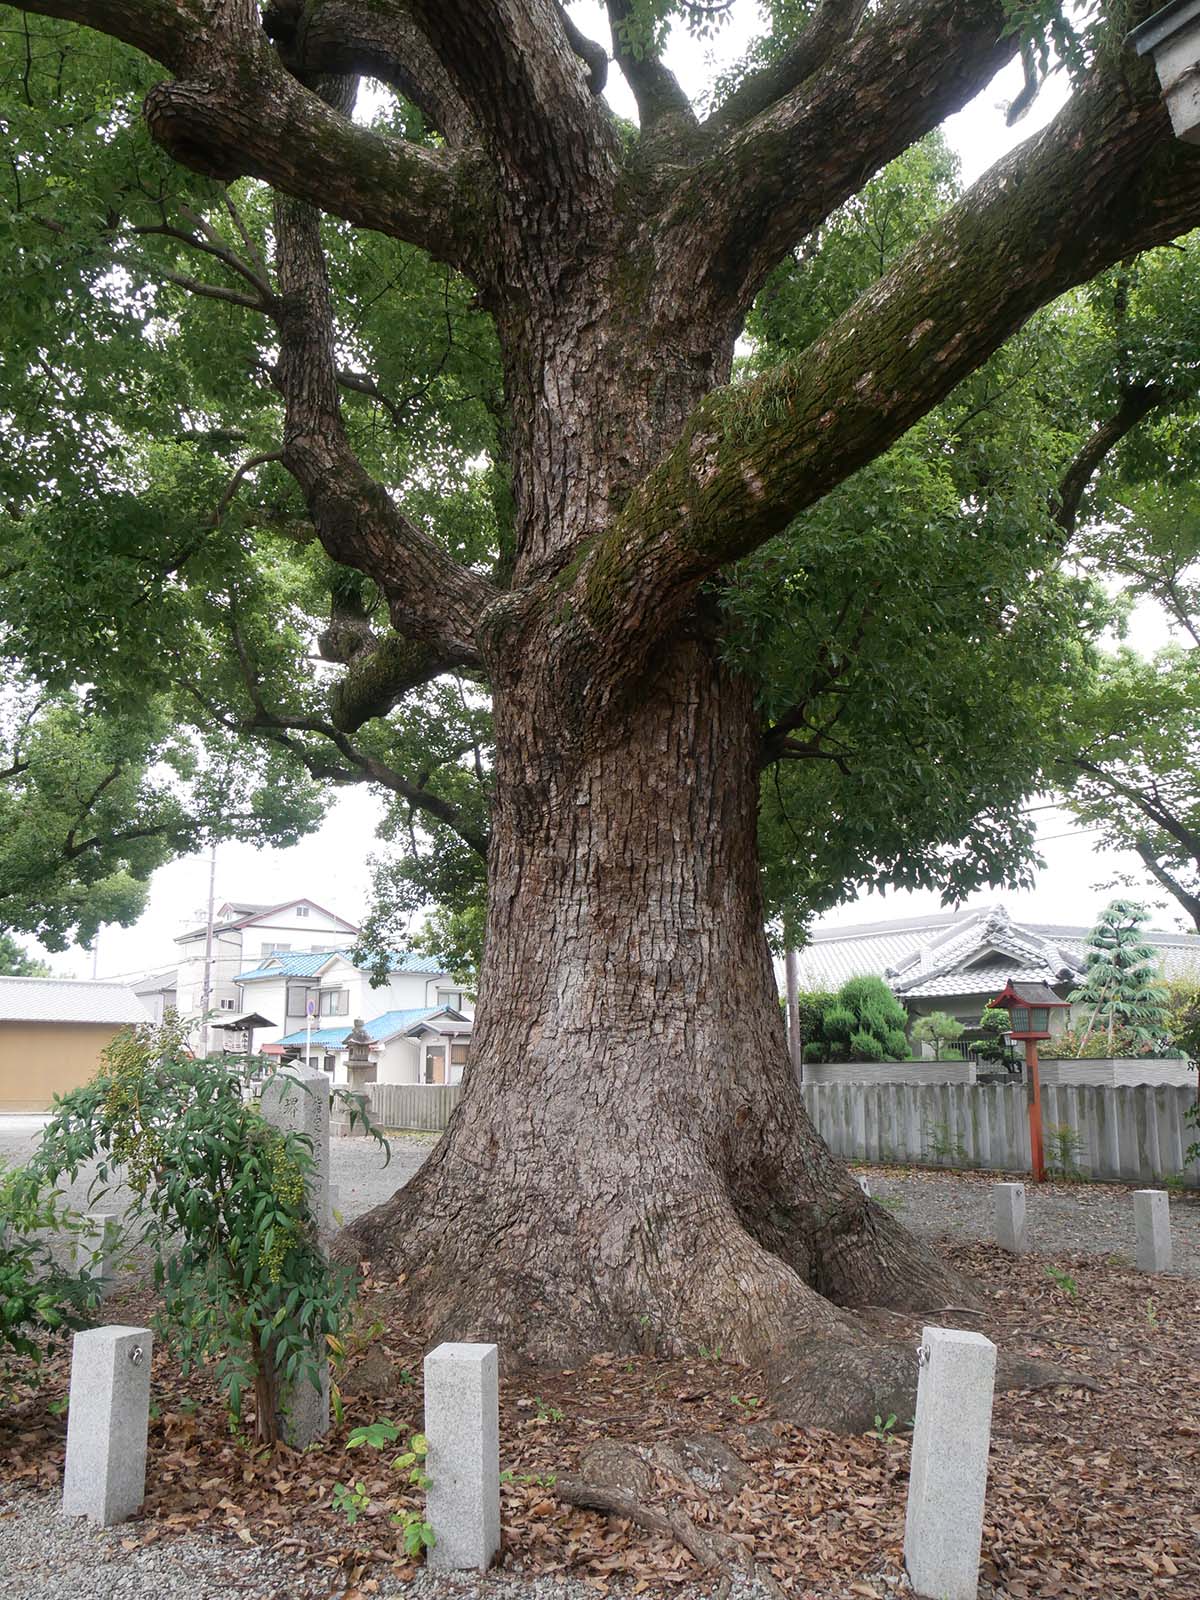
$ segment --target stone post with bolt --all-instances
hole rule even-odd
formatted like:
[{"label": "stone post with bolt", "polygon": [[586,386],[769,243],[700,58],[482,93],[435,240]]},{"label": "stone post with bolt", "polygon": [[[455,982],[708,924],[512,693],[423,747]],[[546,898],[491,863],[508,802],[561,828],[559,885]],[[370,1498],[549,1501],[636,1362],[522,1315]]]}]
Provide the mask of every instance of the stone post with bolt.
[{"label": "stone post with bolt", "polygon": [[150,1329],[117,1325],[82,1331],[74,1335],[70,1380],[67,1441],[61,1512],[67,1516],[87,1516],[92,1522],[106,1526],[135,1516],[144,1500],[152,1341]]},{"label": "stone post with bolt", "polygon": [[914,1592],[931,1600],[976,1600],[990,1437],[992,1404],[997,1351],[994,1344],[978,1333],[927,1326],[923,1330],[905,1526],[905,1563]]},{"label": "stone post with bolt", "polygon": [[1015,1254],[1025,1253],[1028,1249],[1028,1232],[1026,1218],[1025,1184],[1018,1182],[997,1183],[992,1186],[994,1231],[996,1242],[1000,1247]]}]

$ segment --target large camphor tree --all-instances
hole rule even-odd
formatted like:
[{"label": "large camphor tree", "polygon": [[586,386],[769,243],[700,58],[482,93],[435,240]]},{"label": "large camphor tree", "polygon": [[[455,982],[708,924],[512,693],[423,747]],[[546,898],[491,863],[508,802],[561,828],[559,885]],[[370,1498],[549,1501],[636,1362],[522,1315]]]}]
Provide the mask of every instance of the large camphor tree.
[{"label": "large camphor tree", "polygon": [[[866,1337],[852,1307],[936,1308],[963,1292],[935,1255],[862,1194],[809,1126],[789,1068],[766,939],[755,827],[765,739],[804,744],[804,712],[765,728],[753,681],[723,647],[731,598],[722,576],[883,453],[1056,295],[1200,222],[1200,157],[1174,144],[1153,75],[1121,42],[1149,6],[1110,7],[1074,52],[1075,93],[1052,124],[999,163],[793,357],[746,383],[731,382],[734,347],[760,286],[878,171],[972,97],[1057,15],[979,0],[772,5],[774,32],[701,115],[683,93],[656,48],[661,18],[706,8],[608,0],[615,61],[638,101],[638,127],[615,120],[601,94],[608,59],[554,0],[46,0],[17,9],[84,24],[142,52],[160,73],[143,102],[150,134],[183,167],[223,184],[252,176],[274,187],[270,268],[249,231],[236,253],[213,231],[200,239],[241,281],[222,296],[269,319],[275,332],[267,380],[286,406],[279,457],[329,558],[366,576],[385,598],[392,632],[357,687],[384,708],[455,670],[489,685],[494,718],[486,951],[467,1089],[447,1135],[415,1179],[356,1228],[349,1247],[402,1272],[408,1311],[431,1337],[489,1336],[515,1355],[564,1363],[591,1349],[722,1347],[735,1356],[791,1351],[793,1411],[814,1420],[869,1414],[909,1358]],[[499,340],[507,513],[499,561],[457,560],[365,465],[339,397],[356,383],[335,330],[321,213],[414,246],[470,283]],[[437,135],[366,126],[351,115],[361,76],[389,85]]]}]

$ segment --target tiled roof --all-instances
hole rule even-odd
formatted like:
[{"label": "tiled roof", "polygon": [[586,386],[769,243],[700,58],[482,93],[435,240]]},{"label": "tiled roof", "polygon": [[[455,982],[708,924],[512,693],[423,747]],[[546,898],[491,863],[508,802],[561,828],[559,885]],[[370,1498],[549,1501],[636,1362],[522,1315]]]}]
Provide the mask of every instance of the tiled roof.
[{"label": "tiled roof", "polygon": [[11,1021],[132,1024],[145,1023],[151,1019],[146,1008],[126,984],[47,978],[0,977],[0,1020]]},{"label": "tiled roof", "polygon": [[[995,907],[868,923],[818,926],[811,933],[809,943],[798,953],[800,987],[836,989],[853,976],[883,975],[890,969],[899,971],[928,944],[944,945],[986,918]],[[1200,976],[1200,935],[1150,930],[1145,937],[1159,949],[1161,969],[1166,977]],[[1063,956],[1082,969],[1084,958],[1083,940],[1090,929],[1086,926],[1024,922],[1015,926],[1022,934],[1039,936],[1055,945]],[[903,991],[914,997],[935,993],[971,993],[976,991],[957,987],[926,991],[924,987]],[[1046,981],[1040,973],[1036,981]]]},{"label": "tiled roof", "polygon": [[345,955],[345,951],[325,950],[317,952],[282,952],[263,961],[257,968],[238,974],[233,981],[239,983],[245,983],[264,978],[297,977],[313,977],[336,955]]},{"label": "tiled roof", "polygon": [[[445,1015],[454,1020],[468,1020],[450,1007],[392,1010],[364,1024],[364,1030],[373,1043],[383,1043],[433,1017]],[[310,1043],[321,1048],[341,1049],[351,1029],[351,1024],[338,1027],[313,1029]],[[304,1028],[279,1039],[279,1045],[304,1045],[309,1036]]]},{"label": "tiled roof", "polygon": [[[259,967],[238,975],[233,981],[243,983],[266,977],[292,976],[314,976],[334,955],[340,955],[349,960],[349,953],[344,949],[332,949],[321,952],[283,952],[262,962]],[[406,972],[420,975],[439,976],[445,974],[445,968],[432,958],[412,952],[392,952],[388,959],[388,969],[390,973]],[[356,969],[364,972],[369,970],[369,965],[365,964]]]},{"label": "tiled roof", "polygon": [[[911,985],[897,990],[901,999],[929,998],[956,995],[984,996],[991,997],[998,993],[1010,979],[1016,984],[1041,984],[1045,981],[1044,970],[1040,968],[1026,970],[1014,967],[1010,964],[988,963],[976,967],[956,970],[944,975],[915,980]],[[1074,986],[1076,979],[1072,979],[1052,985],[1064,993]]]}]

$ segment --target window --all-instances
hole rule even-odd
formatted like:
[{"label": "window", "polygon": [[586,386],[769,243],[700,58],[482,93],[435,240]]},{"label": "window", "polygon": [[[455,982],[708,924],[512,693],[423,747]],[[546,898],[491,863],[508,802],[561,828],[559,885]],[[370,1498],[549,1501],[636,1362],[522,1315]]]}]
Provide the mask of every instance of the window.
[{"label": "window", "polygon": [[305,918],[309,916],[310,908],[305,905],[296,905],[295,910],[297,918]]},{"label": "window", "polygon": [[310,997],[315,999],[317,994],[316,990],[309,990],[306,986],[294,985],[288,988],[287,999],[287,1016],[292,1017],[305,1017],[307,1013],[307,1003]]},{"label": "window", "polygon": [[324,990],[320,992],[320,1014],[326,1016],[337,1016],[348,1015],[348,990],[344,989]]},{"label": "window", "polygon": [[325,1072],[332,1077],[335,1072],[336,1058],[332,1055],[324,1055],[322,1066]]},{"label": "window", "polygon": [[461,1009],[463,1002],[463,996],[461,990],[444,989],[438,988],[437,993],[437,1003],[439,1007],[449,1007],[455,1009]]},{"label": "window", "polygon": [[236,1002],[234,999],[222,998],[219,1003],[221,1009],[231,1011],[236,1010]]},{"label": "window", "polygon": [[270,956],[289,952],[291,949],[291,945],[287,943],[269,943],[263,945],[262,954],[263,958]]}]

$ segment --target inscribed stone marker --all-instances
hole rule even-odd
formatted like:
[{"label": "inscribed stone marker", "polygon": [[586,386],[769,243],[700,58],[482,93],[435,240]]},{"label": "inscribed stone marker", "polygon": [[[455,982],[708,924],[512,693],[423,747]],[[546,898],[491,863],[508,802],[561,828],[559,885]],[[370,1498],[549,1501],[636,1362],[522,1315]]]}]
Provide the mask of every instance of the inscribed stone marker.
[{"label": "inscribed stone marker", "polygon": [[426,1514],[436,1540],[426,1559],[430,1568],[487,1570],[500,1547],[498,1391],[498,1358],[495,1344],[444,1343],[428,1354],[424,1361],[425,1431],[429,1443],[425,1469],[430,1480]]},{"label": "inscribed stone marker", "polygon": [[[323,1071],[299,1066],[282,1070],[264,1088],[261,1104],[263,1117],[280,1130],[304,1135],[312,1142],[313,1166],[305,1181],[309,1210],[317,1222],[322,1245],[327,1241],[333,1226],[330,1208],[330,1123],[329,1080]],[[289,1446],[302,1450],[328,1433],[330,1424],[329,1362],[323,1342],[314,1352],[318,1377],[316,1385],[303,1375],[291,1384],[280,1382],[279,1406],[281,1435]]]},{"label": "inscribed stone marker", "polygon": [[108,1525],[128,1519],[140,1509],[144,1498],[152,1339],[150,1329],[116,1325],[77,1332],[73,1341],[62,1509],[64,1516],[86,1516],[95,1523]]},{"label": "inscribed stone marker", "polygon": [[905,1565],[916,1594],[936,1600],[976,1600],[997,1347],[979,1333],[926,1326],[922,1333],[922,1364],[919,1376],[905,1527]]},{"label": "inscribed stone marker", "polygon": [[1172,1264],[1172,1247],[1168,1196],[1166,1192],[1146,1189],[1133,1192],[1136,1246],[1136,1263],[1138,1270],[1149,1273],[1168,1272]]},{"label": "inscribed stone marker", "polygon": [[994,1229],[997,1244],[1002,1248],[1013,1253],[1025,1253],[1028,1248],[1025,1187],[1023,1183],[1013,1182],[992,1185]]}]

